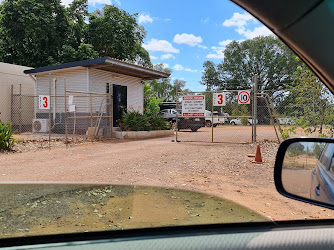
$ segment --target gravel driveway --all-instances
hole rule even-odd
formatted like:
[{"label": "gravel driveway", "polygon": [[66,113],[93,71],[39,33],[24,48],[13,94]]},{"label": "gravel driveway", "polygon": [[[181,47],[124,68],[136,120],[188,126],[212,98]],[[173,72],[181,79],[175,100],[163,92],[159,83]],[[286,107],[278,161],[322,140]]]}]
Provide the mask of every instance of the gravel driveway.
[{"label": "gravel driveway", "polygon": [[198,143],[173,142],[174,136],[161,138],[142,140],[115,140],[108,142],[89,143],[67,147],[62,146],[50,149],[42,149],[32,152],[28,152],[8,154],[0,154],[0,182],[20,181],[28,182],[42,181],[100,183],[163,186],[204,192],[226,198],[246,206],[271,219],[278,220],[324,218],[334,217],[334,213],[330,210],[287,199],[277,193],[274,186],[273,173],[274,158],[278,145],[274,143],[265,143],[261,145],[262,153],[265,163],[260,165],[251,163],[251,159],[246,155],[256,152],[256,146],[248,144]]}]

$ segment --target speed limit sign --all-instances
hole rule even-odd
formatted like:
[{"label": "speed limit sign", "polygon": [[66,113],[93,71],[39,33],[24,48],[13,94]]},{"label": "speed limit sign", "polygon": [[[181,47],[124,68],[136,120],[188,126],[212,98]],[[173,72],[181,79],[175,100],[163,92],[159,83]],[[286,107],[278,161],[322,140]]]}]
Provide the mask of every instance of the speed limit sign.
[{"label": "speed limit sign", "polygon": [[238,91],[238,104],[250,104],[250,91],[246,90],[242,90],[244,91]]},{"label": "speed limit sign", "polygon": [[50,96],[48,95],[39,95],[39,109],[44,109],[49,110],[50,108]]}]

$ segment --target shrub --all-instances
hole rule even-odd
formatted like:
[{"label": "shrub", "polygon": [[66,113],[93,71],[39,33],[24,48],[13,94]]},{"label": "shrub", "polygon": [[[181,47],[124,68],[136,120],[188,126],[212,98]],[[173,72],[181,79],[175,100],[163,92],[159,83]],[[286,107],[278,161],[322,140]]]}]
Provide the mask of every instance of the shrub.
[{"label": "shrub", "polygon": [[140,131],[161,130],[166,130],[170,129],[170,124],[164,120],[162,116],[158,114],[153,115],[149,116],[146,114],[142,114],[137,111],[131,110],[130,109],[127,113],[123,113],[122,120],[119,124],[121,124],[121,129],[127,131]]},{"label": "shrub", "polygon": [[152,130],[167,130],[171,129],[171,124],[166,121],[161,115],[157,114],[150,117],[150,122],[149,120]]},{"label": "shrub", "polygon": [[[245,116],[249,116],[248,107],[245,105],[240,105],[236,107],[238,108],[232,111],[232,116]],[[243,117],[241,119],[242,126],[243,125],[248,125],[249,122],[247,118]]]},{"label": "shrub", "polygon": [[249,124],[249,120],[247,118],[243,117],[242,116],[241,121],[242,125],[248,125]]},{"label": "shrub", "polygon": [[5,151],[11,150],[12,147],[15,142],[14,138],[13,137],[14,132],[12,131],[11,124],[7,122],[8,123],[3,123],[0,119],[0,150],[7,150]]},{"label": "shrub", "polygon": [[142,114],[137,111],[131,110],[130,110],[126,113],[124,112],[122,116],[121,127],[122,130],[131,131],[145,131],[149,130],[150,126],[149,119],[147,116]]}]

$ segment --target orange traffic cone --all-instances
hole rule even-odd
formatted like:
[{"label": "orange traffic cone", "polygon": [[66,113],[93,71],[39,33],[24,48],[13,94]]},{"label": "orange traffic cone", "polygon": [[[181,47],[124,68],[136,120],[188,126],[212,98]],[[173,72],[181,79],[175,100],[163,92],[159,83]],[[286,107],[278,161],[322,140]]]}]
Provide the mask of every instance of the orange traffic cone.
[{"label": "orange traffic cone", "polygon": [[257,145],[256,155],[255,156],[255,161],[254,159],[253,163],[263,163],[263,162],[260,149],[260,145]]}]

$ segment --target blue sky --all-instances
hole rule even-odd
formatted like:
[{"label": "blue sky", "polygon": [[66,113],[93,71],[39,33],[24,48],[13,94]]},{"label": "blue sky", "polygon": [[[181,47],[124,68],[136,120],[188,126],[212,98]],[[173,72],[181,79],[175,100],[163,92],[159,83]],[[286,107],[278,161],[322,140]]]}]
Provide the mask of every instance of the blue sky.
[{"label": "blue sky", "polygon": [[[204,61],[209,60],[219,63],[223,60],[223,51],[225,46],[232,40],[241,40],[250,39],[260,35],[267,35],[272,33],[247,13],[230,1],[224,0],[191,1],[189,0],[182,1],[170,0],[166,1],[156,0],[89,0],[89,12],[93,11],[97,8],[103,8],[104,4],[113,4],[120,8],[125,10],[131,14],[138,13],[138,21],[140,25],[144,26],[147,33],[143,46],[150,53],[152,64],[163,63],[174,72],[171,75],[172,80],[177,79],[181,79],[186,81],[186,87],[194,91],[200,91],[206,88],[198,82],[201,80]],[[63,4],[68,4],[72,0],[63,0]]]}]

